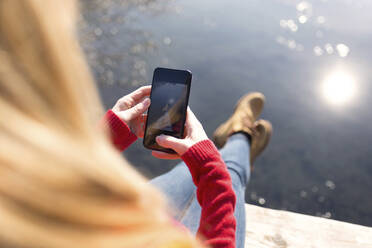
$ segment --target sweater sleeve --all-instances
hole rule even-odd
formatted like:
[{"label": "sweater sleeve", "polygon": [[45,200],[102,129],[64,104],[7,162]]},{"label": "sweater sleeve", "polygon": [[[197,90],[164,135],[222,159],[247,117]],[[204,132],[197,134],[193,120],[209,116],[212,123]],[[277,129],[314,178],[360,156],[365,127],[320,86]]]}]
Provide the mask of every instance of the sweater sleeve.
[{"label": "sweater sleeve", "polygon": [[131,131],[127,124],[120,119],[112,110],[108,110],[105,115],[103,119],[103,123],[107,126],[110,131],[111,137],[112,142],[117,149],[121,151],[123,151],[127,148],[134,142],[137,140],[137,136],[133,133]]},{"label": "sweater sleeve", "polygon": [[236,197],[232,187],[232,182],[226,166],[221,157],[217,149],[210,140],[204,140],[191,147],[182,157],[189,169],[192,175],[193,181],[197,188],[197,199],[201,207],[201,216],[198,234],[206,239],[206,244],[214,248],[219,247],[230,248],[235,247],[235,242],[236,220],[234,216],[234,210],[236,201]]}]

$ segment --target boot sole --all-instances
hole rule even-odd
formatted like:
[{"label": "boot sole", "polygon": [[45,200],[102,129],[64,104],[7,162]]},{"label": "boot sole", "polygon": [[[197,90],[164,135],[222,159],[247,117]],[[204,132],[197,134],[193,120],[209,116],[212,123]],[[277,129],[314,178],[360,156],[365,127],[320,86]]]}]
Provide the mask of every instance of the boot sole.
[{"label": "boot sole", "polygon": [[272,124],[268,121],[264,120],[260,120],[257,122],[262,122],[266,123],[261,125],[266,126],[266,131],[267,135],[266,136],[265,141],[262,146],[262,147],[259,152],[255,157],[254,159],[252,158],[250,162],[251,169],[253,169],[254,163],[258,156],[262,154],[262,153],[268,145],[270,142],[272,135],[273,131]]}]

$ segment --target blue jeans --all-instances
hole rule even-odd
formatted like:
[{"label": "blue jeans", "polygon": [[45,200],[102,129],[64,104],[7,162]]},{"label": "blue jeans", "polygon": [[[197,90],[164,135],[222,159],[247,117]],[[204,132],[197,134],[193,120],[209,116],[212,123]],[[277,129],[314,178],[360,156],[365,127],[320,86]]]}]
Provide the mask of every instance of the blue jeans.
[{"label": "blue jeans", "polygon": [[[196,234],[199,224],[201,212],[201,208],[196,198],[196,188],[192,180],[191,174],[185,164],[182,162],[167,173],[153,179],[151,183],[163,192],[167,197],[169,204],[174,211],[174,218],[179,221],[193,233]],[[237,222],[236,239],[236,248],[243,248],[245,239],[245,189],[250,177],[250,150],[248,138],[243,134],[238,133],[231,136],[225,145],[220,151],[221,155],[227,166],[232,180],[233,187],[237,200],[234,214]]]}]

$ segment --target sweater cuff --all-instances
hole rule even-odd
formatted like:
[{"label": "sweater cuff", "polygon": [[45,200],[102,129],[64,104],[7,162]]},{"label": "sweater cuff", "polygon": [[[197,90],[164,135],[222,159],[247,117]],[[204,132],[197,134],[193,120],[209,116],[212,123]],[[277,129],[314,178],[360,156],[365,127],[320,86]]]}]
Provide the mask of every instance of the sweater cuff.
[{"label": "sweater cuff", "polygon": [[199,183],[199,177],[202,173],[203,165],[211,161],[220,161],[221,159],[220,153],[211,140],[207,139],[199,142],[195,144],[184,153],[181,157],[182,159],[188,167],[192,176],[193,180],[196,185]]},{"label": "sweater cuff", "polygon": [[110,131],[111,135],[112,142],[115,146],[115,147],[121,151],[122,151],[128,147],[135,141],[137,140],[137,136],[133,133],[131,131],[128,125],[119,118],[112,110],[108,110],[105,115],[104,119]]},{"label": "sweater cuff", "polygon": [[217,149],[211,140],[207,139],[206,139],[195,144],[186,151],[181,157],[185,163],[196,164],[202,164],[210,161],[220,157],[219,153]]}]

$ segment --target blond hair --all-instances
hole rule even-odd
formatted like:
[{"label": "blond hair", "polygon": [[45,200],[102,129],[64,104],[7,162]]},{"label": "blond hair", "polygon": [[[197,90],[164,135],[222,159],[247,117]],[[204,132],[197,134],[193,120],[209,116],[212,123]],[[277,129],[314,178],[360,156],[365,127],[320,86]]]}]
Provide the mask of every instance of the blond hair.
[{"label": "blond hair", "polygon": [[75,0],[0,0],[0,247],[90,247],[195,247],[200,245],[191,237],[171,224],[161,194],[150,186],[120,155],[109,143],[106,132],[99,130],[98,123],[102,115],[102,106],[76,37],[75,22],[77,12]]}]

